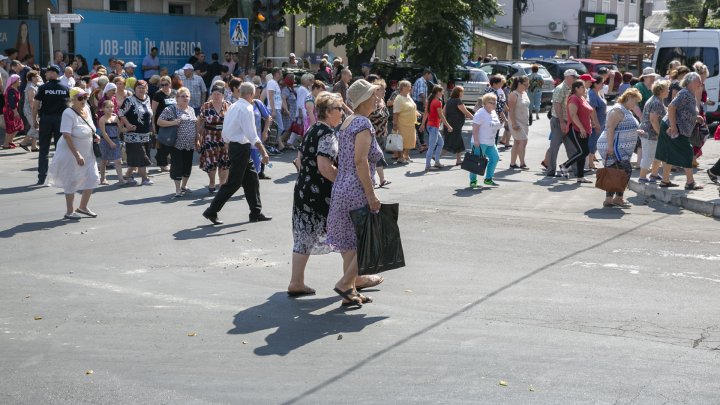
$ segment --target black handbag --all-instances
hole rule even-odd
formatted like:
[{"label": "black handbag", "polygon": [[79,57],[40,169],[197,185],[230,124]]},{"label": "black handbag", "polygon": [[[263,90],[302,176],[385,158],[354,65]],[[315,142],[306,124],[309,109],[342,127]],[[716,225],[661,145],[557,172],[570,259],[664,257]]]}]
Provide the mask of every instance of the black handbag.
[{"label": "black handbag", "polygon": [[466,152],[461,167],[462,169],[481,176],[485,174],[486,169],[488,162],[488,158],[483,155],[478,156],[471,152]]},{"label": "black handbag", "polygon": [[[157,141],[162,145],[174,147],[177,141],[178,127],[177,125],[167,127],[159,126],[157,137]],[[177,119],[177,107],[173,106],[175,112],[175,116]]]}]

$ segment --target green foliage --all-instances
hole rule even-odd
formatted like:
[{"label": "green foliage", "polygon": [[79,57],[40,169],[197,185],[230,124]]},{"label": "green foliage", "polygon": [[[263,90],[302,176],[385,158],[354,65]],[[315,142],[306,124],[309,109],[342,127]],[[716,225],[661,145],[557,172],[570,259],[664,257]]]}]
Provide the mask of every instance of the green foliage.
[{"label": "green foliage", "polygon": [[704,27],[705,28],[717,28],[720,21],[714,17],[720,14],[720,1],[716,0],[668,0],[667,5],[668,11],[667,16],[670,27],[675,29]]},{"label": "green foliage", "polygon": [[403,20],[405,31],[404,41],[410,57],[413,61],[426,66],[431,66],[441,80],[446,80],[454,67],[462,62],[462,51],[463,43],[474,36],[470,22],[492,18],[502,12],[495,0],[414,0],[415,8],[415,13]]}]

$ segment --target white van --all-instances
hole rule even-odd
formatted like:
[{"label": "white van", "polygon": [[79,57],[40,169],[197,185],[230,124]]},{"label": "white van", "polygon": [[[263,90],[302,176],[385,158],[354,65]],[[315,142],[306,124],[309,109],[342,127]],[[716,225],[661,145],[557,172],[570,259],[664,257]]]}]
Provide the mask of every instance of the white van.
[{"label": "white van", "polygon": [[662,32],[656,46],[652,66],[660,76],[666,76],[669,64],[673,60],[677,60],[692,69],[692,65],[699,60],[708,67],[709,76],[705,83],[706,91],[708,95],[708,101],[706,105],[706,112],[711,119],[718,114],[718,99],[720,95],[720,30],[708,29],[685,29],[681,30],[667,30]]}]

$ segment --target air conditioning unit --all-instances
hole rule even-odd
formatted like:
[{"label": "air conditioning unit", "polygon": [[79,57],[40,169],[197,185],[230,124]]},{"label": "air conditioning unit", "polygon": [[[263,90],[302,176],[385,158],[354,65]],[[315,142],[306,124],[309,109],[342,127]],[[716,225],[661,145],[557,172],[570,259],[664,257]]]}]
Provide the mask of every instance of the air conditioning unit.
[{"label": "air conditioning unit", "polygon": [[548,24],[548,30],[553,33],[562,33],[564,30],[564,25],[562,21],[553,21]]}]

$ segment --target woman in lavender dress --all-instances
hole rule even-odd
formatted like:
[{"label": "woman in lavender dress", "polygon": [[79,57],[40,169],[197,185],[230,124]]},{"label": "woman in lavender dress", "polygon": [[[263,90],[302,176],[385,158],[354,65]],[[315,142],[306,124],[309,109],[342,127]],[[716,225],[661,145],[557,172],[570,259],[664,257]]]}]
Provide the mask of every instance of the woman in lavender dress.
[{"label": "woman in lavender dress", "polygon": [[373,179],[377,162],[384,156],[376,140],[374,127],[368,117],[376,108],[377,98],[374,93],[377,87],[360,78],[350,87],[347,94],[354,108],[354,114],[348,117],[341,126],[338,136],[339,143],[338,174],[333,186],[329,213],[327,221],[327,243],[334,249],[342,253],[343,261],[343,276],[336,284],[334,290],[342,297],[344,306],[359,306],[372,300],[368,297],[364,297],[356,291],[358,272],[356,237],[355,229],[350,216],[351,211],[367,206],[374,212],[380,211],[380,202],[374,191]]}]

